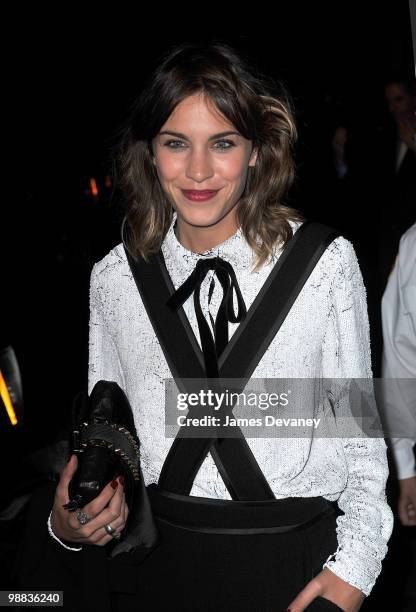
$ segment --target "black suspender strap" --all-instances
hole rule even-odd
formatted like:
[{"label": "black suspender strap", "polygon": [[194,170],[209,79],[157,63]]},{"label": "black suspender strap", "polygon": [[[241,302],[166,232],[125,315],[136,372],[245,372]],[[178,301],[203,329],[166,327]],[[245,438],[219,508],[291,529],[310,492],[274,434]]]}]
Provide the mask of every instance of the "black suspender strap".
[{"label": "black suspender strap", "polygon": [[[241,392],[279,329],[301,290],[326,248],[340,233],[333,228],[307,220],[300,226],[286,246],[242,321],[218,359],[218,369],[220,378],[236,378],[242,380]],[[159,479],[159,485],[169,491],[189,495],[194,480],[206,456],[210,452],[232,498],[242,500],[254,500],[271,499],[275,497],[256,460],[241,430],[237,426],[234,431],[238,437],[226,438],[195,438],[176,436],[165,460]],[[182,307],[174,311],[166,305],[175,290],[163,257],[162,250],[150,257],[149,264],[139,257],[135,261],[125,248],[127,258],[143,302],[172,374],[181,392],[187,391],[184,379],[205,378],[204,356]]]}]

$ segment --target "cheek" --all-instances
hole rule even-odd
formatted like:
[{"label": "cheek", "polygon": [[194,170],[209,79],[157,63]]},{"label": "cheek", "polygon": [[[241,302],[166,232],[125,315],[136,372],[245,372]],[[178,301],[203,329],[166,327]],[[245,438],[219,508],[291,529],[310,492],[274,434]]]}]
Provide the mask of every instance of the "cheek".
[{"label": "cheek", "polygon": [[225,179],[231,182],[238,182],[243,181],[246,175],[248,168],[248,160],[245,156],[241,155],[234,156],[230,156],[224,160],[220,160],[217,166],[217,170],[220,175]]},{"label": "cheek", "polygon": [[174,157],[171,155],[166,155],[160,154],[156,159],[156,163],[159,177],[161,181],[169,181],[173,179],[179,175],[183,170],[184,165],[184,161],[178,157]]}]

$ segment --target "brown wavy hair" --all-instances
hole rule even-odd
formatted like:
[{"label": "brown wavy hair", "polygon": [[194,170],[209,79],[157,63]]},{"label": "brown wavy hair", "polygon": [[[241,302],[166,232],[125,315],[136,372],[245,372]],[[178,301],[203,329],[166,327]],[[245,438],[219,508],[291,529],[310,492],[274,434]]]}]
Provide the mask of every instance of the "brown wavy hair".
[{"label": "brown wavy hair", "polygon": [[[245,189],[237,205],[236,215],[244,237],[256,254],[255,271],[271,256],[275,245],[284,246],[293,234],[289,220],[303,221],[304,217],[299,211],[282,203],[295,179],[294,145],[298,136],[290,97],[282,83],[262,74],[249,61],[226,43],[216,40],[208,43],[184,43],[170,49],[147,80],[132,108],[131,114],[123,128],[116,158],[119,186],[124,198],[125,213],[121,230],[123,243],[134,258],[139,254],[148,262],[148,256],[158,251],[172,221],[173,207],[161,186],[153,160],[152,142],[177,105],[186,98],[197,93],[205,94],[243,137],[251,141],[258,150],[256,165],[249,168]],[[126,239],[124,230],[126,224],[130,231]]]}]

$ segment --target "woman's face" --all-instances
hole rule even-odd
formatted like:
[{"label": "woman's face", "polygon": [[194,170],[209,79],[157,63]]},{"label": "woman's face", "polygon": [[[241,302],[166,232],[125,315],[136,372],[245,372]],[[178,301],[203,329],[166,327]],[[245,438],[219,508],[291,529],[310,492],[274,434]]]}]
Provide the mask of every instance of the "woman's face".
[{"label": "woman's face", "polygon": [[[201,94],[196,94],[183,100],[175,109],[153,141],[154,162],[161,185],[181,220],[193,226],[210,226],[230,217],[244,190],[249,166],[255,166],[257,152],[253,148],[252,142],[244,138],[218,111],[214,105]],[[198,191],[207,190],[216,190],[215,196],[205,200],[191,200],[184,194],[188,190]]]}]

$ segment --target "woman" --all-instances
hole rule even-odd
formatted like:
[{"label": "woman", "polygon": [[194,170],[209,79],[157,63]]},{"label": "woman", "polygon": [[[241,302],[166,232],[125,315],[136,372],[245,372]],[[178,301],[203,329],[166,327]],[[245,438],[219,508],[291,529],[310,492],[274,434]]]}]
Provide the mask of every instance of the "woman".
[{"label": "woman", "polygon": [[[156,487],[172,442],[164,428],[164,379],[173,376],[129,268],[127,253],[147,259],[161,249],[177,299],[195,269],[215,260],[221,268],[207,266],[197,290],[205,324],[190,298],[182,304],[196,339],[204,351],[206,374],[215,375],[219,364],[206,330],[210,319],[218,359],[226,345],[219,346],[219,322],[227,269],[234,279],[239,315],[232,317],[228,309],[228,332],[232,338],[284,249],[305,221],[300,213],[282,203],[294,179],[293,147],[297,131],[287,96],[226,44],[216,42],[206,45],[183,44],[169,53],[153,73],[133,109],[131,120],[124,133],[120,155],[121,186],[127,202],[123,241],[94,266],[91,277],[89,393],[98,379],[114,380],[124,389],[131,403],[141,444],[142,468],[162,542],[123,584],[110,589],[113,610],[158,609],[165,605],[178,610],[345,610],[355,612],[376,583],[392,529],[392,513],[386,502],[385,487],[388,472],[384,439],[254,438],[246,440],[273,495],[275,523],[262,531],[258,520],[266,504],[254,502],[239,533],[229,530],[242,519],[244,502],[232,500],[214,451],[207,454],[198,468],[188,495],[167,494]],[[278,332],[255,369],[252,378],[372,378],[365,290],[353,246],[340,236],[327,246]],[[61,506],[68,500],[67,486],[77,466],[77,457],[72,457],[57,486],[50,521],[52,540],[75,566],[87,543],[102,548],[123,530],[128,514],[122,485],[110,484],[83,510],[91,520],[83,526]],[[313,506],[337,501],[342,514],[313,511]],[[221,531],[226,513],[232,525]],[[283,530],[297,522],[300,529]],[[110,525],[115,532],[109,535],[104,527]]]}]

